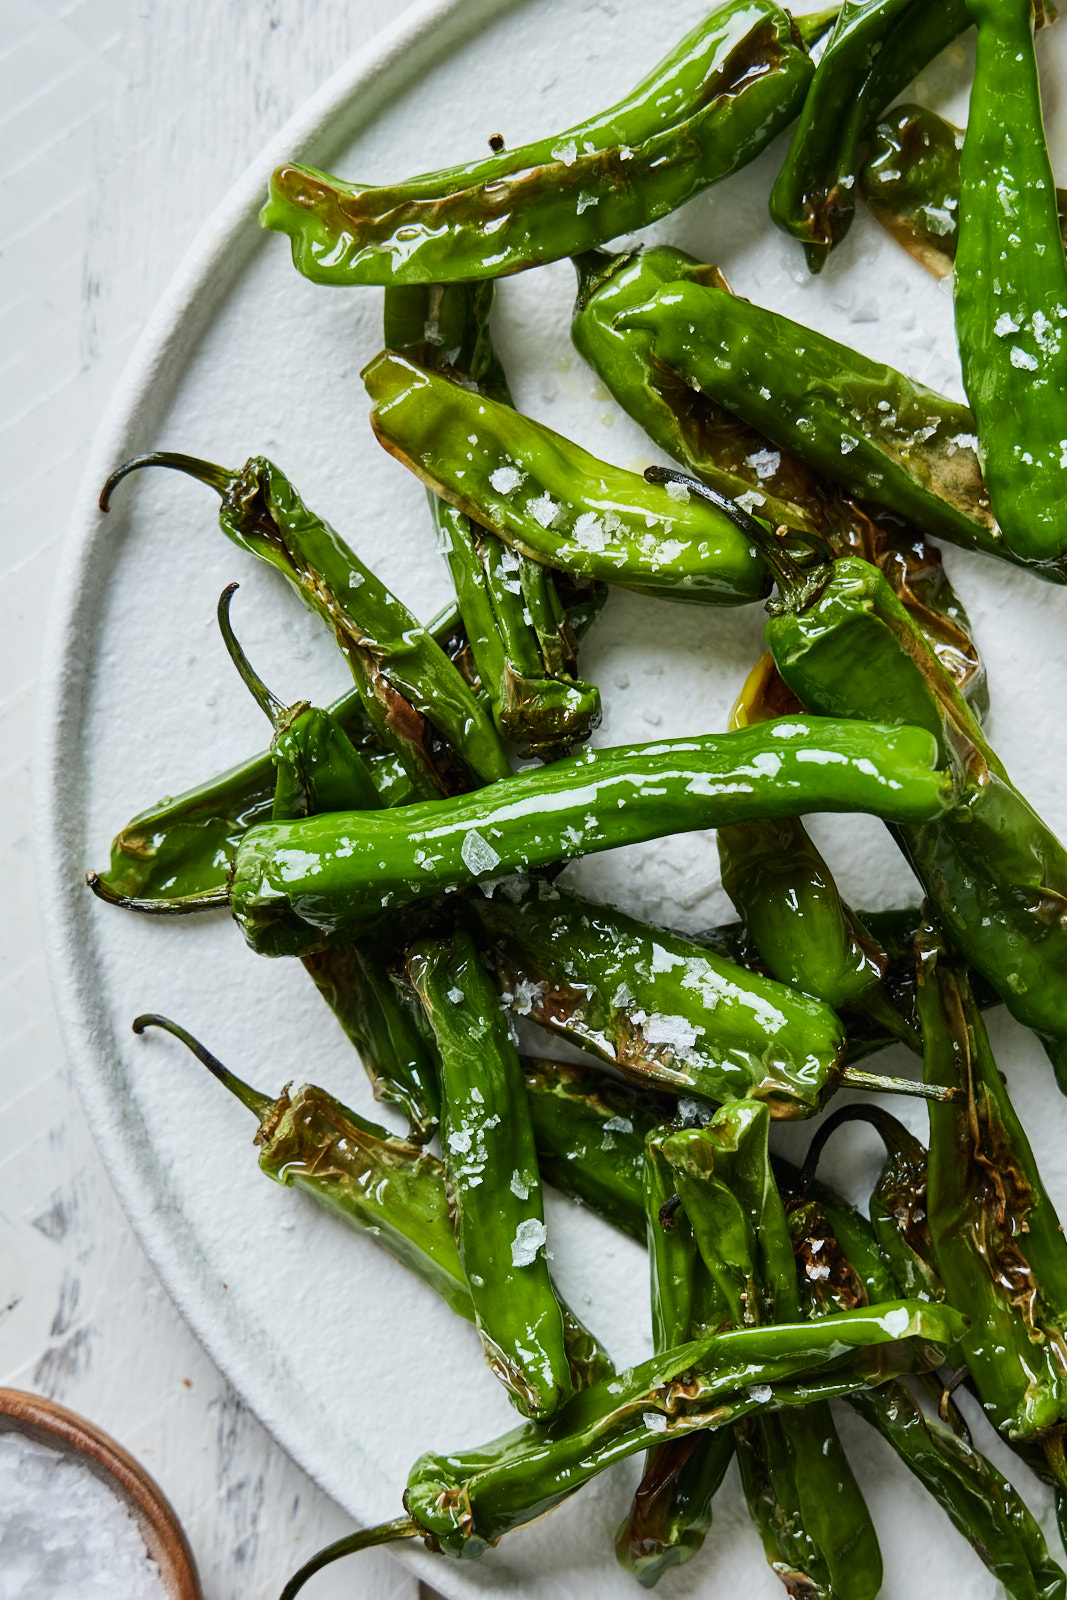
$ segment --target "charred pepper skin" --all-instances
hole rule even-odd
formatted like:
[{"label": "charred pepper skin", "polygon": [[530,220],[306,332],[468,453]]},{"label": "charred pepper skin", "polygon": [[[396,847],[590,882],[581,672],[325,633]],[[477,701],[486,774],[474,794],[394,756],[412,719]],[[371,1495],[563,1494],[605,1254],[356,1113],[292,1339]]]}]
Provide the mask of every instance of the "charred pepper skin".
[{"label": "charred pepper skin", "polygon": [[[577,680],[577,640],[569,625],[552,570],[505,547],[498,538],[430,491],[429,499],[439,541],[450,571],[479,679],[492,704],[494,720],[503,737],[525,745],[524,753],[551,760],[587,738],[602,718],[597,687]],[[511,407],[512,403],[503,369],[490,340],[489,319],[495,290],[492,280],[473,283],[392,288],[385,293],[384,330],[386,346],[432,370],[439,371]]]},{"label": "charred pepper skin", "polygon": [[[953,271],[958,241],[960,186],[960,158],[964,132],[922,105],[908,103],[894,107],[871,132],[871,152],[860,174],[865,203],[885,229],[934,276],[944,278]],[[1057,187],[1055,195],[1061,237],[1067,242],[1067,191]]]},{"label": "charred pepper skin", "polygon": [[373,403],[371,422],[381,445],[416,473],[433,491],[527,557],[576,575],[670,598],[712,604],[745,604],[764,597],[769,587],[765,565],[756,547],[721,513],[644,481],[640,476],[602,462],[544,425],[386,350],[365,368],[362,376]]},{"label": "charred pepper skin", "polygon": [[621,325],[667,284],[680,280],[730,292],[720,272],[669,246],[659,245],[615,255],[600,250],[575,261],[580,287],[571,328],[573,344],[622,407],[664,451],[702,481],[772,526],[783,526],[822,538],[836,557],[856,553],[880,567],[980,716],[989,708],[984,667],[973,640],[968,616],[945,573],[939,550],[917,529],[882,510],[874,520],[849,494],[801,460],[776,448],[768,437],[695,388],[654,354],[647,329]]},{"label": "charred pepper skin", "polygon": [[380,187],[346,183],[309,168],[288,164],[275,170],[260,223],[291,238],[294,266],[314,282],[331,285],[440,283],[497,277],[572,255],[652,222],[754,159],[798,112],[814,70],[788,14],[769,0],[730,0],[697,25],[624,101],[560,134],[479,161]]},{"label": "charred pepper skin", "polygon": [[977,54],[966,134],[960,160],[960,219],[954,292],[955,322],[965,389],[975,414],[984,477],[1006,546],[1024,561],[1055,563],[1067,553],[1067,525],[1061,512],[1067,414],[1062,396],[1067,378],[1067,274],[1052,171],[1045,142],[1034,40],[1034,0],[967,0],[968,13],[977,26]]},{"label": "charred pepper skin", "polygon": [[113,489],[130,471],[154,464],[186,472],[214,488],[221,498],[220,527],[241,548],[276,567],[333,632],[353,674],[366,717],[384,745],[396,750],[416,791],[422,798],[492,781],[510,772],[510,764],[488,713],[436,641],[325,521],[311,512],[279,469],[267,459],[253,456],[240,471],[231,471],[182,455],[159,453],[128,461],[111,476],[100,495],[101,509],[108,510]]},{"label": "charred pepper skin", "polygon": [[461,930],[447,940],[423,941],[408,953],[408,973],[432,1026],[440,1061],[444,1163],[459,1252],[474,1305],[487,1363],[523,1415],[544,1422],[572,1393],[561,1310],[553,1290],[544,1251],[546,1238],[540,1177],[519,1059],[494,987],[469,936]]},{"label": "charred pepper skin", "polygon": [[1063,1438],[1067,1417],[1067,1242],[993,1057],[981,1018],[971,995],[964,963],[947,949],[939,929],[931,924],[918,935],[919,1008],[924,1031],[926,1080],[962,1088],[965,1097],[950,1107],[931,1107],[927,1191],[927,1213],[935,1263],[948,1299],[969,1319],[961,1347],[974,1385],[989,1420],[1012,1442],[1039,1443],[1059,1484],[1064,1482]]},{"label": "charred pepper skin", "polygon": [[1006,539],[996,521],[979,463],[974,412],[895,371],[799,324],[717,289],[685,281],[663,287],[645,306],[629,313],[620,326],[645,329],[655,357],[696,389],[765,434],[779,448],[807,463],[861,500],[894,512],[936,537],[1013,562],[1054,583],[1067,582],[1067,560],[1026,553]]},{"label": "charred pepper skin", "polygon": [[247,833],[238,848],[231,888],[231,908],[249,943],[262,954],[310,954],[373,925],[386,913],[431,895],[451,892],[508,873],[684,830],[805,811],[864,810],[898,821],[939,817],[952,801],[952,781],[947,771],[934,769],[935,742],[926,730],[793,718],[732,733],[621,750],[587,751],[546,768],[502,780],[480,794],[406,807],[400,812],[348,813],[284,824],[263,824]]}]

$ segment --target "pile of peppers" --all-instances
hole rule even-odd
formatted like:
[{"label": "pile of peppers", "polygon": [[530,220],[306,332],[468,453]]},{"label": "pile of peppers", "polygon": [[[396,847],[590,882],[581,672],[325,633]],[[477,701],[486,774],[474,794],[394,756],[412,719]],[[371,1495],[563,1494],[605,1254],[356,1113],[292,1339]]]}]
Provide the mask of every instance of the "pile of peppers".
[{"label": "pile of peppers", "polygon": [[[416,1537],[441,1555],[472,1560],[624,1458],[643,1453],[643,1476],[615,1535],[614,1558],[646,1589],[711,1542],[715,1498],[734,1459],[756,1537],[790,1596],[874,1600],[883,1585],[877,1532],[835,1421],[834,1400],[871,1425],[1016,1600],[1067,1600],[1067,1578],[1020,1493],[972,1440],[968,1417],[984,1419],[1052,1492],[1067,1537],[1067,1243],[989,1041],[982,1012],[1001,1004],[1040,1038],[1067,1094],[1067,851],[1014,784],[984,730],[990,686],[935,537],[1067,583],[1062,392],[1067,367],[1067,200],[1055,188],[1043,134],[1034,31],[1053,15],[1029,0],[857,0],[799,19],[769,0],[728,0],[707,15],[621,103],[527,146],[381,187],[289,164],[274,173],[262,223],[291,237],[294,266],[315,284],[384,287],[383,347],[362,370],[376,439],[427,486],[427,531],[446,560],[456,602],[424,626],[267,458],[235,466],[162,451],[119,464],[100,494],[103,512],[127,474],[152,465],[188,473],[218,495],[220,531],[241,551],[273,566],[328,628],[352,674],[353,689],[329,707],[279,702],[242,649],[229,584],[217,620],[233,668],[271,725],[265,751],[132,818],[87,883],[107,905],[149,915],[230,914],[254,954],[301,960],[401,1130],[370,1121],[315,1084],[253,1089],[173,1019],[146,1012],[132,1026],[173,1035],[253,1114],[260,1167],[390,1253],[477,1330],[485,1361],[522,1419],[499,1440],[414,1462],[397,1518],[320,1550],[283,1588],[288,1600],[326,1563],[368,1546]],[[769,211],[817,273],[847,233],[859,199],[932,272],[955,272],[955,316],[968,405],[735,294],[719,270],[667,244],[606,250],[749,163],[786,133]],[[727,728],[634,746],[594,747],[602,690],[580,674],[580,647],[616,587],[702,608],[766,603],[765,649],[741,687]],[[495,279],[566,257],[578,273],[572,342],[599,381],[675,466],[636,473],[607,464],[516,408],[490,333]],[[654,1355],[623,1373],[562,1296],[551,1272],[545,1185],[647,1246]],[[586,854],[713,827],[736,922],[686,936],[575,893],[563,869]],[[913,874],[900,908],[870,912],[849,906],[803,820],[817,812],[864,812],[886,823]],[[972,23],[978,51],[966,131],[897,96]],[[817,1174],[827,1140],[860,1122],[886,1152],[864,1212]],[[819,1117],[842,1087],[860,1092],[819,1121],[799,1167],[776,1152],[773,1123]],[[918,1096],[930,1118],[925,1144],[871,1093]],[[893,1043],[913,1053],[914,1075],[885,1075],[868,1058]]]}]

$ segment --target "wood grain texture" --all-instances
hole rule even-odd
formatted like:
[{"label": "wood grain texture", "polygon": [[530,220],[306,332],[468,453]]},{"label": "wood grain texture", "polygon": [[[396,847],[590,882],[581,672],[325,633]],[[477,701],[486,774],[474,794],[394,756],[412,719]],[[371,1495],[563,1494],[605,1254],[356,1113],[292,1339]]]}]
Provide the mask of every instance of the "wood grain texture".
[{"label": "wood grain texture", "polygon": [[[91,436],[136,338],[185,249],[249,160],[341,61],[407,8],[402,0],[0,0],[0,501],[0,871],[4,887],[0,935],[0,1262],[0,1383],[33,1390],[81,1411],[119,1439],[157,1477],[182,1519],[200,1567],[206,1600],[272,1600],[294,1565],[351,1525],[269,1439],[206,1357],[163,1292],[117,1204],[83,1120],[52,1014],[35,910],[29,759],[41,636],[57,554]],[[386,1554],[362,1558],[358,1591],[385,1600],[415,1600],[417,1585]],[[309,1593],[319,1600],[352,1595],[353,1573],[339,1568],[318,1578]]]}]

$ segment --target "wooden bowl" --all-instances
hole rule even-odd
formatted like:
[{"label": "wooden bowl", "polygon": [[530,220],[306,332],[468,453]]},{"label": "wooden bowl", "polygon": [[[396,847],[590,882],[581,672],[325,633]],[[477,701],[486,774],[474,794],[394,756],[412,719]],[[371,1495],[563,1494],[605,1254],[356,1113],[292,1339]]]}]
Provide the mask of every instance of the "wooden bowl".
[{"label": "wooden bowl", "polygon": [[16,1431],[54,1450],[81,1456],[88,1468],[128,1506],[138,1525],[150,1557],[157,1563],[167,1600],[204,1600],[191,1548],[173,1508],[148,1472],[120,1445],[88,1421],[59,1404],[27,1392],[0,1388],[0,1432]]}]

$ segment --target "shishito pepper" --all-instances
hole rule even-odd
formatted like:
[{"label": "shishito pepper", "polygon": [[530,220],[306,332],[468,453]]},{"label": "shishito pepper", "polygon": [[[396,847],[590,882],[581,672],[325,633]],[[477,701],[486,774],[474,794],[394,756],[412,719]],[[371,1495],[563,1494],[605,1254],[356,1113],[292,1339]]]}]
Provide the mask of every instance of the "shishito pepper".
[{"label": "shishito pepper", "polygon": [[381,445],[415,472],[433,491],[527,557],[584,577],[666,597],[710,604],[744,604],[763,597],[768,591],[767,571],[757,548],[723,515],[644,482],[639,475],[602,462],[546,426],[386,350],[364,369],[363,378],[374,405],[370,420]]},{"label": "shishito pepper", "polygon": [[778,226],[804,243],[809,269],[818,273],[834,245],[842,238],[852,221],[860,146],[868,124],[932,58],[968,27],[970,20],[965,0],[942,0],[935,6],[923,0],[845,0],[821,58],[786,158],[771,193],[770,211]]},{"label": "shishito pepper", "polygon": [[545,1514],[613,1463],[663,1440],[725,1426],[754,1414],[815,1403],[888,1378],[956,1338],[962,1320],[949,1309],[896,1300],[875,1308],[804,1323],[727,1331],[678,1347],[576,1396],[546,1424],[527,1424],[478,1449],[422,1456],[412,1468],[404,1498],[407,1516],[344,1538],[313,1557],[287,1584],[280,1600],[291,1600],[316,1571],[342,1556],[399,1539],[421,1537],[430,1549],[458,1558],[475,1559],[507,1533]]},{"label": "shishito pepper", "polygon": [[[911,103],[895,106],[870,133],[871,152],[860,174],[864,201],[881,224],[929,271],[941,279],[953,271],[958,241],[960,184],[960,157],[965,133],[926,107]],[[1067,238],[1067,191],[1057,187],[1055,194],[1061,237]]]},{"label": "shishito pepper", "polygon": [[1067,582],[1067,560],[1026,551],[1006,538],[997,525],[980,465],[974,412],[887,366],[784,317],[710,286],[678,281],[659,290],[645,305],[628,314],[621,326],[646,330],[655,359],[682,376],[692,388],[733,412],[773,441],[864,501],[893,511],[936,537],[1012,561],[1053,582]]},{"label": "shishito pepper", "polygon": [[307,954],[368,928],[390,910],[509,873],[677,832],[720,825],[744,819],[813,811],[864,810],[898,822],[937,817],[952,802],[949,774],[931,767],[935,744],[928,731],[791,718],[730,734],[664,742],[634,749],[587,751],[545,768],[504,779],[479,794],[405,807],[401,812],[352,813],[255,827],[238,846],[231,886],[232,910],[249,943],[263,954]]},{"label": "shishito pepper", "polygon": [[522,1068],[495,990],[468,934],[458,931],[448,939],[421,941],[408,954],[408,972],[432,1027],[439,1054],[444,1162],[460,1257],[471,1294],[487,1363],[523,1415],[544,1420],[572,1393],[561,1312],[552,1287],[545,1255],[546,1233],[534,1134],[522,1083]]},{"label": "shishito pepper", "polygon": [[264,458],[251,458],[240,471],[230,471],[184,455],[160,452],[132,459],[114,472],[100,494],[101,509],[107,510],[116,484],[131,471],[151,464],[183,471],[214,488],[221,498],[220,527],[237,545],[276,567],[331,629],[352,671],[367,719],[384,744],[397,751],[418,794],[424,798],[493,780],[510,773],[510,765],[488,713],[435,640],[325,521],[312,514],[279,469]]},{"label": "shishito pepper", "polygon": [[1067,527],[1062,508],[1063,475],[1067,457],[1067,411],[1062,397],[1067,379],[1067,273],[1052,170],[1045,141],[1034,39],[1034,0],[967,0],[968,13],[978,28],[975,74],[960,165],[959,235],[954,286],[955,321],[964,385],[976,418],[979,451],[988,492],[1007,548],[1023,561],[1056,563],[1067,553]]},{"label": "shishito pepper", "polygon": [[935,1263],[948,1298],[969,1320],[960,1348],[988,1419],[1013,1442],[1036,1443],[1044,1452],[1051,1473],[1061,1486],[1067,1483],[1063,1440],[1067,1426],[1067,1242],[992,1054],[981,1017],[970,993],[965,964],[948,949],[937,927],[931,924],[917,938],[920,1015],[924,1031],[926,1081],[962,1089],[964,1097],[949,1107],[931,1107],[927,1187],[927,1215]]},{"label": "shishito pepper", "polygon": [[[276,1100],[244,1083],[183,1028],[164,1017],[148,1013],[134,1020],[134,1032],[157,1026],[177,1037],[259,1121],[255,1141],[262,1171],[281,1185],[298,1189],[353,1229],[370,1237],[436,1292],[455,1313],[474,1324],[475,1307],[459,1256],[442,1163],[424,1148],[371,1123],[314,1084],[292,1091],[288,1084]],[[591,1334],[566,1306],[562,1306],[567,1350],[575,1389],[612,1375],[612,1362]]]},{"label": "shishito pepper", "polygon": [[[876,1533],[825,1403],[803,1409],[747,1419],[735,1428],[737,1457],[750,1512],[761,1534],[769,1562],[789,1590],[837,1596],[839,1600],[872,1600],[881,1587],[882,1566]],[[736,1327],[797,1322],[802,1313],[789,1223],[772,1173],[768,1145],[769,1119],[766,1105],[741,1101],[723,1108],[706,1127],[678,1132],[664,1142],[663,1154],[671,1168],[704,1265],[718,1291],[723,1318]]]},{"label": "shishito pepper", "polygon": [[797,113],[812,77],[812,64],[788,13],[769,0],[730,0],[701,21],[622,102],[555,136],[471,163],[380,187],[348,183],[291,163],[275,170],[260,223],[291,236],[294,264],[308,279],[329,285],[434,283],[497,277],[564,257],[649,224],[752,160]]},{"label": "shishito pepper", "polygon": [[615,255],[599,250],[575,261],[580,285],[571,330],[575,346],[622,407],[668,455],[708,485],[773,526],[782,525],[821,537],[835,556],[857,554],[879,566],[979,715],[988,706],[983,663],[972,639],[967,613],[946,576],[939,550],[918,529],[882,510],[875,521],[848,493],[796,457],[786,454],[756,429],[695,388],[654,354],[649,330],[629,325],[630,315],[671,281],[688,281],[730,292],[719,271],[666,244]]},{"label": "shishito pepper", "polygon": [[[524,743],[527,752],[550,760],[586,738],[600,721],[600,696],[595,686],[577,681],[577,646],[551,569],[505,547],[500,539],[430,491],[429,497],[440,546],[448,564],[478,676],[492,704],[494,719],[504,737]],[[386,290],[383,329],[387,347],[431,370],[440,371],[507,405],[512,404],[506,378],[489,336],[489,319],[495,287],[492,281],[446,285],[420,285]]]}]

